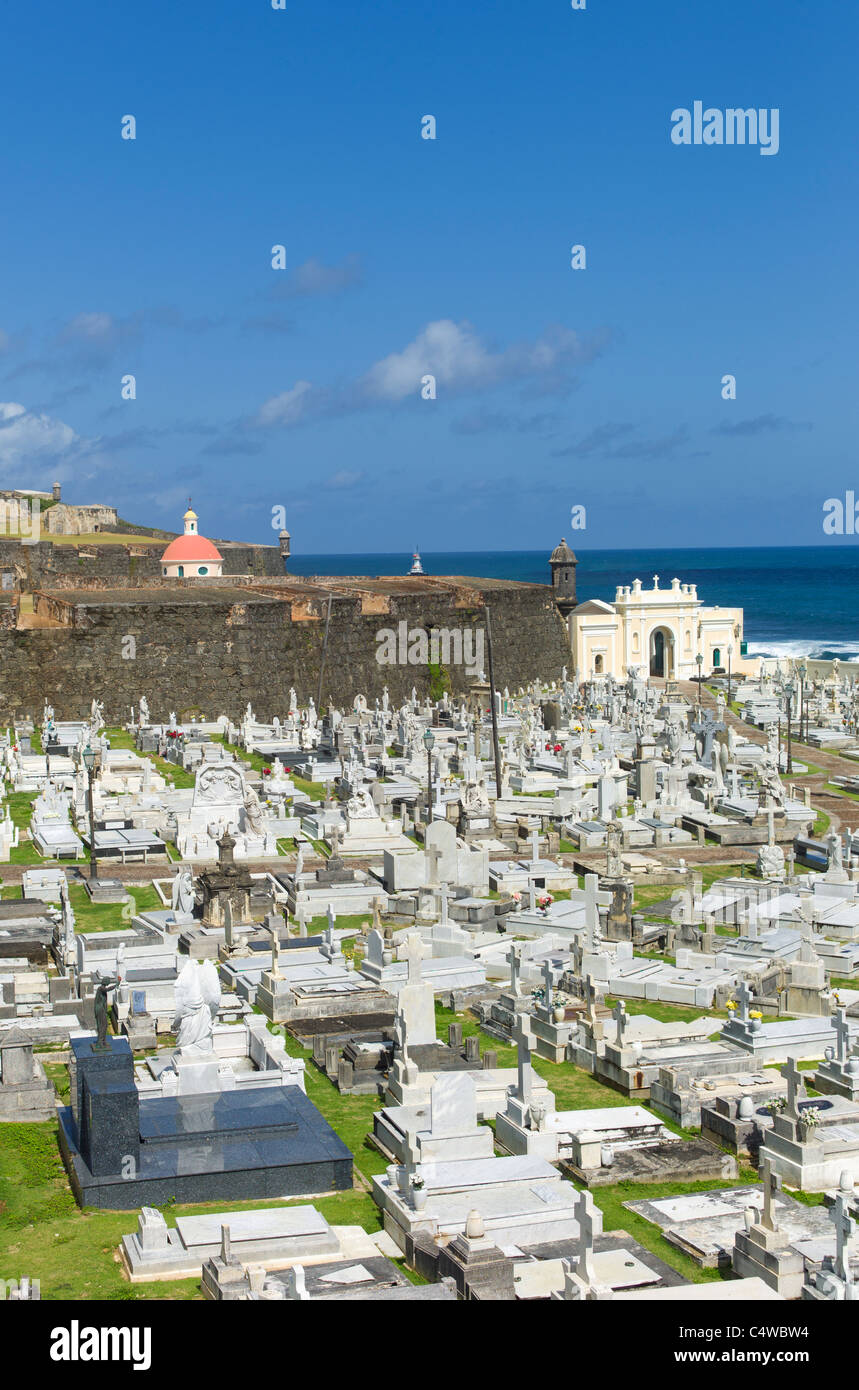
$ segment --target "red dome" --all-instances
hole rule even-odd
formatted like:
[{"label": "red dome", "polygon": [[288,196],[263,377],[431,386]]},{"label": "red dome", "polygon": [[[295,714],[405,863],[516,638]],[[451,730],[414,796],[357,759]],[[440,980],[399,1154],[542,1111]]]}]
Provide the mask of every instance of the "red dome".
[{"label": "red dome", "polygon": [[191,564],[218,563],[222,562],[222,556],[211,541],[199,535],[185,534],[174,539],[168,546],[162,556],[162,565],[178,564]]}]

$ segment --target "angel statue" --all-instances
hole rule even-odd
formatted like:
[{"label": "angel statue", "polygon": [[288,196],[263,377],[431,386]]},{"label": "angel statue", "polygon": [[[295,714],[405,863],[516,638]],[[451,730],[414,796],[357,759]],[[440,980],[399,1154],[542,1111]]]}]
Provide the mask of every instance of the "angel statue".
[{"label": "angel statue", "polygon": [[175,985],[175,1015],[172,1028],[177,1034],[177,1053],[183,1056],[209,1055],[213,1052],[213,1026],[218,1010],[221,994],[217,972],[211,959],[201,962],[190,960],[181,971]]}]

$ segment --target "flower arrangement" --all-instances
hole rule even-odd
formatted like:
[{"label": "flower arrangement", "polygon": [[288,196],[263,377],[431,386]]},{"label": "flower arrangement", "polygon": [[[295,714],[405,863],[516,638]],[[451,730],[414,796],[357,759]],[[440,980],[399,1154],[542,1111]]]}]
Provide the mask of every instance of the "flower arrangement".
[{"label": "flower arrangement", "polygon": [[262,775],[265,777],[271,776],[271,767],[264,767],[262,770]]},{"label": "flower arrangement", "polygon": [[556,754],[562,751],[562,745],[559,743],[555,743],[553,750]]},{"label": "flower arrangement", "polygon": [[728,1012],[731,1013],[735,1012],[738,1008],[737,1002],[732,999],[726,1002],[725,1007]]},{"label": "flower arrangement", "polygon": [[762,1019],[763,1016],[761,1011],[757,1010],[750,1010],[749,1017],[753,1019]]},{"label": "flower arrangement", "polygon": [[537,903],[539,908],[544,911],[551,905],[554,900],[551,894],[542,894],[537,899]]},{"label": "flower arrangement", "polygon": [[513,902],[517,903],[521,902],[522,895],[520,890],[514,890],[510,895]]}]

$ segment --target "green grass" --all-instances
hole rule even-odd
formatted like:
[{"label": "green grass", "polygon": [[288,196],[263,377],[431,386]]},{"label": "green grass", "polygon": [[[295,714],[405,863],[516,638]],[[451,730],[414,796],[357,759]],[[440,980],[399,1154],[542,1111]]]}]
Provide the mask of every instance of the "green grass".
[{"label": "green grass", "polygon": [[[644,1184],[625,1182],[609,1187],[596,1187],[591,1190],[595,1203],[602,1210],[604,1231],[625,1230],[642,1246],[670,1265],[688,1281],[694,1283],[714,1282],[730,1276],[729,1272],[700,1267],[693,1259],[667,1242],[659,1227],[623,1206],[626,1201],[655,1200],[692,1193],[710,1191],[732,1185],[723,1179],[692,1183]],[[759,1181],[756,1171],[740,1164],[740,1175],[735,1184],[752,1183]]]},{"label": "green grass", "polygon": [[85,888],[79,884],[70,884],[69,889],[69,899],[75,915],[76,930],[82,932],[95,932],[117,930],[129,923],[134,912],[159,909],[163,906],[154,887],[150,885],[126,885],[126,892],[133,898],[134,906],[130,909],[123,903],[98,904],[91,901]]},{"label": "green grass", "polygon": [[[39,1278],[43,1300],[186,1300],[202,1298],[198,1278],[132,1285],[123,1277],[116,1253],[121,1237],[136,1228],[137,1213],[76,1208],[58,1152],[55,1121],[40,1124],[3,1124],[0,1139],[0,1278]],[[382,1228],[378,1209],[366,1193],[353,1190],[313,1199],[313,1205],[334,1225],[358,1225],[370,1233]],[[163,1210],[169,1226],[174,1224],[177,1216],[253,1209],[276,1204],[270,1199],[264,1202],[227,1202],[166,1206]],[[308,1198],[298,1198],[297,1204],[307,1204]]]},{"label": "green grass", "polygon": [[[627,1014],[631,1016],[643,1014],[664,1022],[678,1022],[687,1023],[704,1016],[711,1017],[715,1020],[728,1018],[728,1011],[707,1009],[692,1006],[669,1004],[651,1000],[624,999]],[[605,1005],[613,1008],[617,1000],[606,995]]]}]

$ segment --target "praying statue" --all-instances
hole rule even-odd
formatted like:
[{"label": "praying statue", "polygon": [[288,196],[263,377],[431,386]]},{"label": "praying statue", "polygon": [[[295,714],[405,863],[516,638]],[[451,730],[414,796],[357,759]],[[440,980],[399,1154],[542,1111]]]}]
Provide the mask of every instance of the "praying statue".
[{"label": "praying statue", "polygon": [[172,1028],[177,1034],[177,1052],[183,1056],[207,1055],[213,1053],[213,1025],[218,1012],[221,994],[217,971],[211,959],[200,962],[189,960],[180,973],[175,986],[175,1015]]}]

